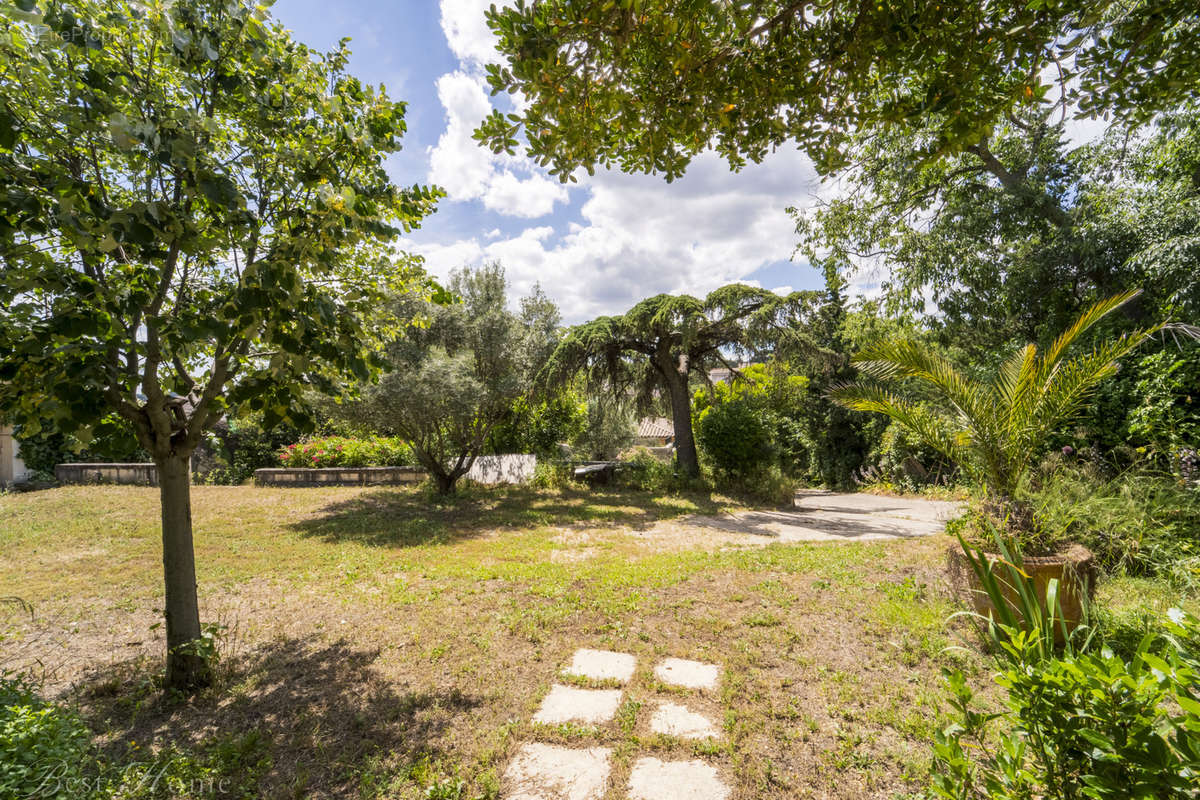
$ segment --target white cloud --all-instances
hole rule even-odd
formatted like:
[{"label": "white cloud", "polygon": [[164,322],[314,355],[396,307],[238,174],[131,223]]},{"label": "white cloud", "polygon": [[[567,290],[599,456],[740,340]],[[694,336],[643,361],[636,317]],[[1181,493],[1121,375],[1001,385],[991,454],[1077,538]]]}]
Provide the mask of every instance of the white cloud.
[{"label": "white cloud", "polygon": [[511,172],[506,170],[493,175],[483,198],[485,206],[506,215],[524,217],[542,217],[552,212],[556,202],[567,202],[568,196],[566,188],[559,182],[536,174],[525,181],[517,177]]},{"label": "white cloud", "polygon": [[495,50],[496,38],[486,24],[485,13],[492,4],[494,0],[441,0],[441,25],[450,48],[461,61],[480,64],[496,61],[499,57]]},{"label": "white cloud", "polygon": [[436,81],[438,96],[446,111],[447,126],[436,146],[429,149],[429,180],[445,188],[451,200],[468,200],[481,197],[486,191],[494,170],[489,153],[471,138],[474,127],[489,113],[490,105],[482,88],[475,79],[459,71],[443,75]]},{"label": "white cloud", "polygon": [[[529,218],[541,217],[551,213],[556,203],[568,201],[567,191],[560,183],[539,173],[528,159],[494,155],[472,138],[473,131],[492,109],[481,77],[459,70],[441,76],[436,82],[438,97],[446,112],[446,127],[436,146],[429,148],[429,181],[445,188],[451,201],[481,200],[486,208],[505,215]],[[529,174],[527,178],[518,177],[517,171]]]},{"label": "white cloud", "polygon": [[[491,0],[442,0],[442,26],[461,68],[438,79],[438,95],[446,111],[446,129],[430,153],[429,179],[447,189],[449,203],[479,202],[486,208],[513,218],[540,218],[539,224],[514,234],[483,228],[477,233],[438,242],[420,230],[402,244],[406,250],[424,255],[431,271],[440,277],[461,266],[499,259],[504,264],[516,298],[538,283],[559,303],[566,321],[576,322],[601,314],[621,313],[643,297],[662,292],[702,295],[723,284],[741,280],[762,267],[789,260],[795,244],[794,224],[784,209],[790,205],[807,205],[821,188],[808,159],[794,149],[771,154],[764,163],[733,174],[726,163],[710,152],[696,159],[684,177],[670,185],[660,177],[601,171],[591,178],[578,171],[579,182],[566,188],[525,157],[496,156],[479,147],[470,134],[491,107],[479,65],[492,59],[493,40],[481,14]],[[575,218],[553,215],[573,195],[583,201]],[[772,283],[790,283],[786,276],[774,276]]]},{"label": "white cloud", "polygon": [[409,240],[405,248],[424,254],[433,273],[443,275],[460,265],[497,259],[505,265],[515,296],[525,293],[537,281],[560,305],[566,320],[573,323],[600,314],[621,313],[641,298],[661,292],[704,294],[723,284],[740,280],[761,267],[789,259],[795,241],[793,222],[784,210],[789,204],[803,203],[816,187],[814,173],[803,155],[782,151],[740,173],[731,173],[723,161],[711,153],[699,157],[688,174],[671,185],[654,176],[633,176],[606,171],[583,183],[582,189],[590,195],[580,210],[582,221],[529,228],[516,235],[489,240],[482,235],[444,244]]}]

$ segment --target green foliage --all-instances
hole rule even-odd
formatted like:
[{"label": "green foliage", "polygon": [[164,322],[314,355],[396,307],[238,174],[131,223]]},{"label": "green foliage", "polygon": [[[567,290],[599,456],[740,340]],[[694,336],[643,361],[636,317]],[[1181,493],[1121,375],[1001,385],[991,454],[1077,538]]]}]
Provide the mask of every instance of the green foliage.
[{"label": "green foliage", "polygon": [[764,412],[759,409],[747,398],[715,403],[701,412],[698,421],[698,439],[703,452],[710,458],[718,471],[728,478],[745,478],[775,461],[777,457]]},{"label": "green foliage", "polygon": [[45,796],[65,796],[82,786],[95,770],[95,757],[92,751],[90,732],[78,717],[63,707],[41,699],[29,684],[18,678],[0,675],[0,798],[23,798]]},{"label": "green foliage", "polygon": [[745,352],[753,348],[778,346],[786,341],[797,348],[809,342],[803,325],[816,295],[810,292],[796,292],[785,297],[743,284],[733,284],[718,288],[702,299],[684,295],[661,294],[641,301],[622,316],[601,317],[570,329],[552,354],[540,379],[544,386],[567,380],[582,372],[596,391],[604,390],[614,396],[635,395],[639,412],[650,411],[661,399],[670,405],[679,465],[691,478],[699,476],[699,462],[693,434],[689,380],[693,374],[703,374],[716,367],[726,366],[729,351]]},{"label": "green foliage", "polygon": [[636,447],[623,456],[616,477],[620,485],[642,491],[657,492],[672,492],[682,488],[683,484],[677,474],[674,464],[657,457],[644,447]]},{"label": "green foliage", "polygon": [[1136,404],[1128,414],[1128,430],[1133,443],[1141,445],[1162,469],[1179,470],[1179,455],[1184,449],[1200,449],[1200,344],[1185,341],[1182,350],[1168,347],[1144,357],[1135,367],[1138,379],[1134,389]]},{"label": "green foliage", "polygon": [[353,438],[334,436],[314,439],[285,446],[276,455],[277,465],[283,467],[321,468],[339,467],[407,466],[413,463],[413,451],[402,439],[385,437]]},{"label": "green foliage", "polygon": [[330,387],[338,377],[367,374],[371,364],[363,345],[385,321],[376,313],[382,292],[415,282],[415,263],[392,252],[392,242],[432,210],[439,191],[393,184],[382,164],[404,134],[404,104],[346,74],[347,48],[321,55],[296,42],[263,8],[241,0],[195,0],[153,6],[79,0],[66,4],[25,3],[26,12],[0,19],[0,63],[10,77],[0,110],[8,136],[0,138],[0,246],[4,251],[0,292],[0,408],[32,436],[44,426],[70,433],[94,424],[111,411],[129,421],[151,456],[187,455],[230,406],[261,410],[267,428],[285,416],[302,416],[299,392]]},{"label": "green foliage", "polygon": [[31,435],[19,427],[13,432],[20,443],[20,456],[27,467],[38,473],[53,475],[55,464],[91,461],[110,462],[135,462],[146,461],[149,457],[140,444],[130,424],[115,414],[108,414],[89,430],[90,440],[82,441],[78,436],[44,429]]},{"label": "green foliage", "polygon": [[560,457],[560,444],[577,439],[582,433],[586,424],[587,406],[574,393],[564,392],[538,401],[527,397],[519,397],[513,403],[506,418],[497,423],[489,436],[484,452],[501,454],[514,453],[531,453],[542,459]]},{"label": "green foliage", "polygon": [[588,397],[585,416],[581,430],[571,443],[576,455],[585,460],[612,460],[632,444],[636,430],[634,415],[629,403],[623,402],[621,397],[610,397],[603,393]]},{"label": "green foliage", "polygon": [[[1128,354],[1163,326],[1139,330],[1099,342],[1089,354],[1067,360],[1066,350],[1090,328],[1137,295],[1130,291],[1092,306],[1043,353],[1031,343],[1008,359],[989,382],[971,380],[938,354],[920,343],[906,340],[877,344],[860,353],[854,360],[869,380],[837,388],[832,394],[835,400],[853,410],[882,412],[913,431],[952,462],[969,471],[993,499],[1012,513],[1012,505],[1034,462],[1058,427],[1076,414],[1095,386],[1116,372],[1117,360]],[[911,380],[933,392],[948,410],[939,411],[900,396],[885,385],[900,380]],[[1017,527],[1027,527],[1021,514],[1011,520]]]},{"label": "green foliage", "polygon": [[1195,648],[1197,621],[1176,613],[1166,624],[1165,637],[1146,636],[1128,660],[1108,651],[1049,657],[1037,642],[1037,633],[1015,632],[1003,645],[997,682],[1006,692],[1003,710],[993,715],[979,710],[961,672],[946,672],[957,721],[936,736],[932,786],[934,796],[955,800],[978,797],[1024,799],[1032,797],[1077,798],[1184,798],[1194,796],[1196,775],[1200,772],[1200,654]]},{"label": "green foliage", "polygon": [[267,431],[254,417],[232,418],[225,427],[219,426],[207,435],[207,442],[216,463],[201,474],[198,464],[193,464],[194,474],[205,483],[239,485],[252,478],[256,469],[279,466],[279,450],[298,440],[301,435],[298,429],[280,423]]},{"label": "green foliage", "polygon": [[366,425],[382,434],[398,435],[411,445],[416,461],[429,471],[439,493],[450,493],[484,448],[495,427],[508,418],[518,400],[532,397],[534,378],[554,344],[558,318],[557,308],[537,292],[523,303],[520,315],[507,310],[505,270],[496,262],[477,269],[455,272],[449,287],[462,301],[446,306],[408,295],[395,299],[399,316],[424,318],[426,326],[406,329],[387,346],[389,368],[377,385],[365,387],[363,400],[343,404],[337,412],[346,420]]},{"label": "green foliage", "polygon": [[1200,27],[1189,0],[1154,3],[1084,2],[980,3],[967,0],[902,6],[842,1],[819,6],[776,0],[752,3],[679,3],[674,0],[546,0],[494,7],[487,15],[505,63],[486,68],[494,92],[520,93],[529,100],[517,114],[492,113],[475,135],[497,151],[515,152],[522,131],[528,153],[566,181],[576,167],[612,166],[679,177],[693,157],[712,146],[736,169],[785,144],[804,149],[823,173],[846,165],[848,130],[875,134],[918,126],[927,130],[927,140],[913,161],[973,144],[981,131],[1014,110],[1047,104],[1059,64],[1073,65],[1067,98],[1086,116],[1114,113],[1143,120],[1189,96],[1200,69],[1193,43]]},{"label": "green foliage", "polygon": [[1108,571],[1137,576],[1158,576],[1168,578],[1173,585],[1186,590],[1200,589],[1200,489],[1184,486],[1174,477],[1130,468],[1109,479],[1086,466],[1060,468],[1042,482],[1032,499],[1039,524],[1054,532],[1055,538],[1083,543],[1096,555],[1101,566]]},{"label": "green foliage", "polygon": [[260,797],[259,782],[262,776],[273,765],[268,739],[256,729],[241,733],[227,733],[219,736],[198,750],[186,750],[174,745],[168,745],[144,760],[136,759],[109,765],[94,796],[95,800],[158,800],[162,798],[218,796],[244,800]]},{"label": "green foliage", "polygon": [[18,799],[39,797],[90,800],[157,800],[168,797],[194,797],[216,795],[246,800],[258,797],[258,781],[271,765],[268,740],[256,730],[221,735],[194,752],[171,745],[141,757],[137,749],[128,751],[121,760],[106,761],[93,744],[91,732],[78,716],[62,705],[43,700],[25,680],[6,676],[0,678],[0,797]]},{"label": "green foliage", "polygon": [[937,449],[930,446],[911,429],[892,420],[884,430],[879,440],[869,457],[871,468],[864,470],[863,477],[868,482],[882,481],[903,491],[919,491],[931,486],[947,484],[954,480],[957,470]]}]

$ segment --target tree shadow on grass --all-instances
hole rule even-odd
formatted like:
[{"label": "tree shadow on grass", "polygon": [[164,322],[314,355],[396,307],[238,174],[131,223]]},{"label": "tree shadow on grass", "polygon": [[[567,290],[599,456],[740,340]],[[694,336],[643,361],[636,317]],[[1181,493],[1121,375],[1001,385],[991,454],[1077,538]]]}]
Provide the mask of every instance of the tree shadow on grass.
[{"label": "tree shadow on grass", "polygon": [[86,721],[93,730],[106,737],[105,755],[114,762],[128,763],[147,758],[148,751],[173,746],[183,751],[202,751],[216,741],[226,741],[249,734],[262,739],[269,759],[253,797],[324,797],[358,796],[360,783],[417,763],[435,761],[448,754],[447,740],[457,718],[480,705],[481,700],[451,687],[401,691],[376,670],[377,650],[355,648],[345,641],[313,646],[300,639],[284,639],[266,645],[222,668],[217,686],[186,702],[161,694],[152,688],[147,663],[140,661],[106,668],[104,673],[81,685],[76,693]]},{"label": "tree shadow on grass", "polygon": [[626,527],[641,531],[664,519],[692,513],[716,514],[722,507],[710,494],[698,493],[667,497],[634,490],[610,489],[592,491],[584,489],[543,490],[517,486],[494,487],[470,487],[449,498],[434,498],[420,490],[405,488],[371,490],[324,507],[317,516],[291,525],[291,529],[332,542],[353,541],[378,546],[403,547],[447,543],[472,538],[508,528],[519,529],[546,526]]}]

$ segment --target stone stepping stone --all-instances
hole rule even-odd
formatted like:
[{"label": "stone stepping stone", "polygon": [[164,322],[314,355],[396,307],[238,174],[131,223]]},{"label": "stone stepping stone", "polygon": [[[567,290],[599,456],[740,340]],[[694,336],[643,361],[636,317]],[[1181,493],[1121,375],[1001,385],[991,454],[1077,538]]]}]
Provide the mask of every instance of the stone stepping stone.
[{"label": "stone stepping stone", "polygon": [[719,675],[719,668],[715,665],[702,662],[673,658],[667,658],[655,668],[654,673],[657,678],[667,684],[694,689],[704,689],[711,690],[716,688]]},{"label": "stone stepping stone", "polygon": [[572,722],[595,724],[611,721],[616,713],[623,693],[621,689],[607,690],[584,689],[555,684],[532,719],[535,723],[556,724]]},{"label": "stone stepping stone", "polygon": [[731,793],[729,787],[720,779],[717,769],[700,760],[665,762],[653,757],[645,757],[635,762],[630,775],[628,796],[629,800],[727,800]]},{"label": "stone stepping stone", "polygon": [[684,706],[663,701],[652,717],[650,723],[652,732],[687,739],[716,738],[721,734],[708,718],[698,713],[693,712]]},{"label": "stone stepping stone", "polygon": [[504,781],[507,788],[503,796],[507,800],[600,800],[606,792],[611,768],[611,749],[600,747],[576,749],[537,743],[529,743],[522,746],[504,774]]},{"label": "stone stepping stone", "polygon": [[574,654],[571,665],[564,671],[567,675],[595,680],[615,680],[626,684],[633,676],[636,666],[636,659],[633,655],[616,652],[587,649],[579,649]]}]

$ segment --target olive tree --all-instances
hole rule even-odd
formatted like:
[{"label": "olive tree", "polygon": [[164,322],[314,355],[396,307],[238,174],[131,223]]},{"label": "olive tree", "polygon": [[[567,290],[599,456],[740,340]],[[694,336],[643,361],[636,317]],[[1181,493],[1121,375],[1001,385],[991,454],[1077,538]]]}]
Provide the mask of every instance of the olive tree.
[{"label": "olive tree", "polygon": [[424,325],[402,332],[386,348],[388,368],[377,384],[366,388],[363,399],[348,404],[342,414],[348,421],[366,422],[373,429],[405,437],[411,444],[418,462],[429,472],[439,493],[452,494],[459,480],[468,473],[497,425],[509,418],[518,399],[532,397],[533,379],[556,341],[559,316],[557,308],[539,289],[522,301],[519,314],[508,309],[505,272],[498,262],[454,273],[448,287],[460,302],[440,306],[419,297],[405,296],[396,301],[400,314],[424,320]]},{"label": "olive tree", "polygon": [[368,377],[373,360],[363,345],[372,339],[378,297],[414,282],[415,263],[391,250],[396,239],[434,209],[437,190],[396,187],[383,169],[385,156],[399,149],[405,106],[345,73],[346,44],[324,54],[305,48],[250,0],[182,0],[172,3],[23,1],[0,18],[0,410],[29,433],[52,427],[84,437],[110,411],[128,420],[157,467],[161,503],[168,686],[190,690],[209,679],[198,608],[188,462],[205,431],[236,406],[261,411],[265,425],[301,416],[300,389],[331,390],[344,376]]}]

